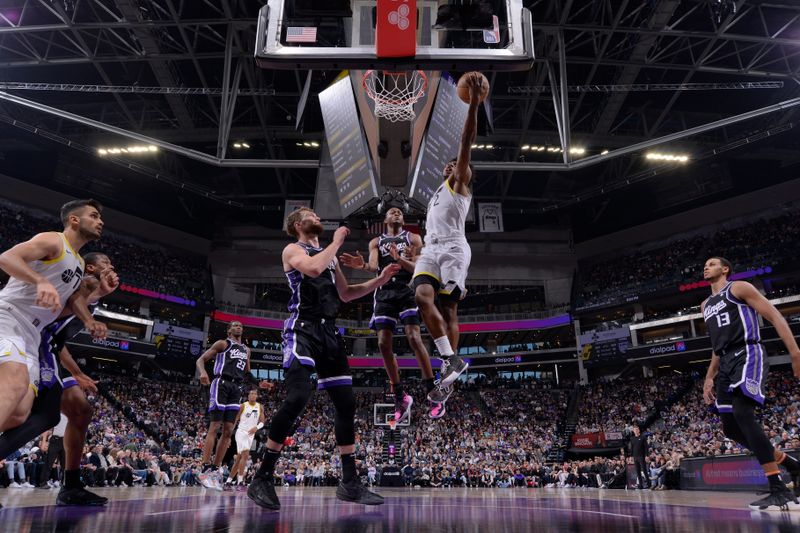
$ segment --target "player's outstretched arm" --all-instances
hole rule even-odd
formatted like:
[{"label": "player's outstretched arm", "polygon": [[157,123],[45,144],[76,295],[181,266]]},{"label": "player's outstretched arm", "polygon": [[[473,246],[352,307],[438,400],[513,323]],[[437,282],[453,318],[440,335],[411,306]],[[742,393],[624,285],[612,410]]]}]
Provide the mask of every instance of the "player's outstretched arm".
[{"label": "player's outstretched arm", "polygon": [[309,277],[317,277],[323,273],[336,258],[336,254],[340,248],[344,243],[345,238],[349,235],[350,231],[347,227],[342,226],[334,232],[332,243],[326,247],[323,251],[313,256],[309,256],[301,247],[295,244],[288,245],[284,248],[282,256],[285,271],[294,269]]},{"label": "player's outstretched arm", "polygon": [[470,74],[467,80],[470,93],[470,101],[466,119],[462,132],[456,164],[453,174],[455,181],[453,189],[458,193],[466,195],[470,194],[468,190],[462,190],[462,187],[468,187],[472,179],[472,172],[470,166],[471,152],[472,146],[475,141],[477,133],[477,114],[482,86],[482,79],[479,73],[475,72]]},{"label": "player's outstretched arm", "polygon": [[100,339],[106,338],[107,334],[107,326],[101,321],[95,320],[88,306],[88,300],[92,293],[95,286],[100,284],[95,278],[88,278],[83,280],[78,290],[71,295],[66,304],[62,313],[62,316],[66,314],[74,314],[84,325],[93,338]]},{"label": "player's outstretched arm", "polygon": [[341,269],[337,265],[336,272],[336,286],[340,299],[345,302],[352,301],[372,292],[386,283],[400,270],[399,264],[392,264],[383,269],[379,276],[361,284],[350,285],[348,282]]},{"label": "player's outstretched arm", "polygon": [[65,347],[59,352],[59,360],[66,370],[70,372],[75,379],[81,389],[96,393],[98,391],[96,386],[98,382],[86,375],[74,359],[68,349]]},{"label": "player's outstretched arm", "polygon": [[339,256],[339,260],[342,265],[355,270],[364,270],[372,272],[377,272],[378,268],[378,238],[373,238],[369,244],[368,260],[364,261],[362,254],[358,251],[353,254],[344,253]]},{"label": "player's outstretched arm", "polygon": [[35,305],[57,311],[61,309],[63,302],[61,302],[57,291],[51,283],[31,268],[28,263],[39,260],[45,260],[56,259],[61,255],[63,247],[61,236],[56,232],[39,233],[28,241],[20,243],[0,254],[0,268],[10,276],[20,281],[37,286],[37,294]]},{"label": "player's outstretched arm", "polygon": [[800,378],[800,348],[785,318],[776,307],[751,284],[743,281],[737,281],[732,284],[731,291],[734,297],[745,302],[754,309],[760,315],[774,326],[778,334],[788,350],[790,355],[794,376]]},{"label": "player's outstretched arm", "polygon": [[238,411],[234,421],[233,424],[234,429],[238,424],[241,416],[244,410],[245,405],[246,404],[242,403]]},{"label": "player's outstretched arm", "polygon": [[398,252],[395,246],[390,247],[390,252],[401,268],[411,273],[413,273],[415,269],[416,261],[419,251],[423,246],[421,237],[416,234],[411,234],[410,240],[412,244],[404,250],[402,254]]},{"label": "player's outstretched arm", "polygon": [[227,347],[227,342],[223,340],[218,340],[196,360],[196,367],[198,371],[199,379],[200,383],[204,385],[209,385],[210,383],[209,377],[205,369],[205,363],[213,358],[218,354],[224,351]]}]

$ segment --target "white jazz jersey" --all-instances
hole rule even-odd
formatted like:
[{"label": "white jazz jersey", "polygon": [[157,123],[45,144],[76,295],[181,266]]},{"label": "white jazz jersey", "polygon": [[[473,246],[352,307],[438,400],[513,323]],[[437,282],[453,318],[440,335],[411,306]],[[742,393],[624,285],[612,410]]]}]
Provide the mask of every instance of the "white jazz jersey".
[{"label": "white jazz jersey", "polygon": [[449,180],[444,180],[429,201],[426,220],[426,243],[434,238],[452,240],[466,240],[465,233],[465,224],[472,196],[466,196],[456,193],[450,185]]},{"label": "white jazz jersey", "polygon": [[237,432],[247,433],[258,424],[262,410],[261,404],[257,403],[253,405],[246,401],[243,405],[244,409],[240,417]]},{"label": "white jazz jersey", "polygon": [[[38,346],[38,338],[43,328],[54,321],[60,313],[47,308],[35,306],[37,291],[36,285],[24,282],[11,277],[8,283],[0,292],[0,307],[9,311],[11,315],[23,319],[25,323],[21,324],[22,328],[33,334],[34,338],[25,340],[35,341],[37,345],[27,348],[35,353]],[[62,243],[62,250],[60,256],[51,260],[39,260],[28,263],[29,267],[50,282],[56,289],[59,295],[62,308],[77,289],[84,274],[85,266],[82,257],[73,251],[63,233],[59,233]],[[0,338],[5,334],[4,329],[0,323]]]}]

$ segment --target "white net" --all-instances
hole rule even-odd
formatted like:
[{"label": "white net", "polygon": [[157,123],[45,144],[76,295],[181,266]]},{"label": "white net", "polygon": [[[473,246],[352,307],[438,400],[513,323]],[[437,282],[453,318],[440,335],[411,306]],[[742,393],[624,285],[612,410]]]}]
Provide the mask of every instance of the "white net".
[{"label": "white net", "polygon": [[428,83],[427,77],[423,71],[399,72],[390,72],[367,70],[363,77],[362,84],[367,94],[374,102],[374,112],[376,117],[386,119],[392,122],[413,120],[416,116],[413,106],[424,94]]}]

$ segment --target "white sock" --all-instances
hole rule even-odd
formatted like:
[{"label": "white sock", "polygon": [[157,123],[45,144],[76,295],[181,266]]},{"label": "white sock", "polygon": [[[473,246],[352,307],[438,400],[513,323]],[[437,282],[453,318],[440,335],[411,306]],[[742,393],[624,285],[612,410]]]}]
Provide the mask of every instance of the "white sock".
[{"label": "white sock", "polygon": [[233,479],[229,476],[226,481],[226,483],[230,484],[233,483]]},{"label": "white sock", "polygon": [[435,339],[434,340],[435,345],[440,354],[443,358],[447,358],[455,353],[454,352],[447,336],[443,336]]},{"label": "white sock", "polygon": [[238,478],[238,482],[239,484],[243,484],[244,482],[244,477],[241,475],[240,475],[236,478]]}]

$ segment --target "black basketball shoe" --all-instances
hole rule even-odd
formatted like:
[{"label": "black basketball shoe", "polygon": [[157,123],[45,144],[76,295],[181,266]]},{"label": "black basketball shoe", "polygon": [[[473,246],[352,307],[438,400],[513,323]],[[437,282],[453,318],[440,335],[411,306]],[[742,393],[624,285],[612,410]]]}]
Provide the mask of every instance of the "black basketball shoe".
[{"label": "black basketball shoe", "polygon": [[448,358],[443,360],[440,370],[441,376],[439,382],[439,387],[446,388],[456,381],[461,374],[469,368],[469,363],[466,362],[458,356],[453,355]]},{"label": "black basketball shoe", "polygon": [[348,483],[340,482],[336,491],[336,497],[343,501],[359,503],[366,505],[380,505],[384,503],[383,497],[369,490],[361,483],[359,479],[355,478]]},{"label": "black basketball shoe", "polygon": [[787,511],[800,508],[800,502],[788,488],[784,487],[782,488],[773,488],[767,496],[750,504],[749,507],[754,510],[767,511],[775,511],[773,510]]},{"label": "black basketball shoe", "polygon": [[103,506],[108,502],[108,498],[100,496],[87,490],[83,487],[73,488],[69,489],[62,487],[57,495],[56,506]]},{"label": "black basketball shoe", "polygon": [[274,483],[271,475],[269,478],[258,475],[256,475],[250,484],[246,495],[259,506],[271,510],[280,510],[280,502],[275,491]]}]

